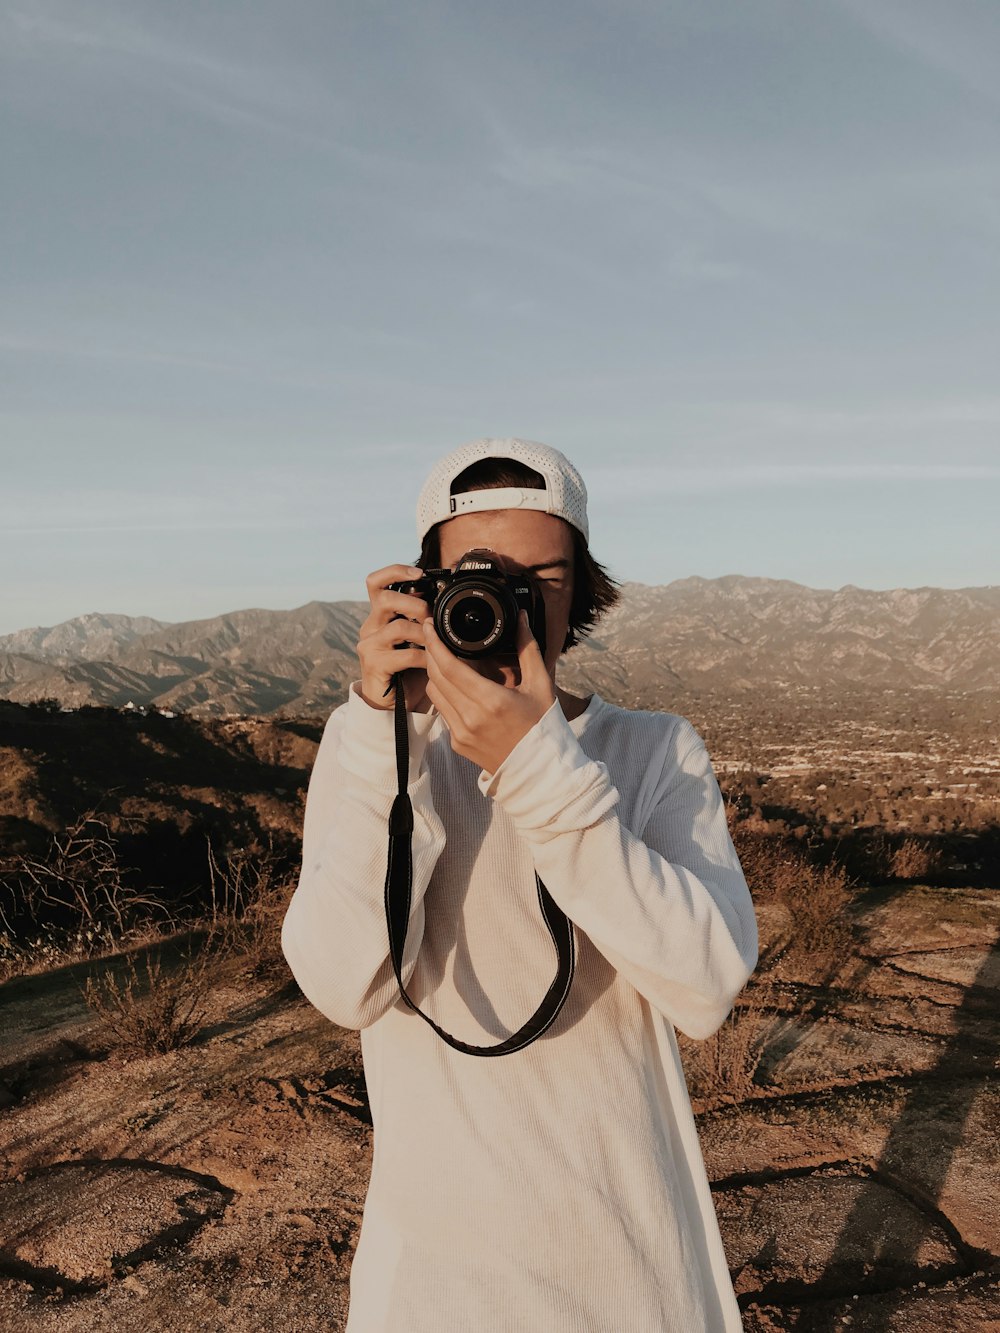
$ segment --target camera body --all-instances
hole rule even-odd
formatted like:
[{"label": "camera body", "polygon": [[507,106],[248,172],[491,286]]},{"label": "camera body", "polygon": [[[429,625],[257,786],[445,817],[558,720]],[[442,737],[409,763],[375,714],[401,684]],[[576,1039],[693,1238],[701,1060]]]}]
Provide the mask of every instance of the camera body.
[{"label": "camera body", "polygon": [[520,608],[527,610],[529,626],[543,656],[546,648],[544,599],[536,581],[529,574],[507,574],[497,554],[487,549],[472,549],[464,555],[454,570],[427,570],[420,579],[390,583],[388,587],[392,590],[418,596],[427,602],[437,634],[452,653],[461,658],[476,659],[516,654],[517,619]]}]

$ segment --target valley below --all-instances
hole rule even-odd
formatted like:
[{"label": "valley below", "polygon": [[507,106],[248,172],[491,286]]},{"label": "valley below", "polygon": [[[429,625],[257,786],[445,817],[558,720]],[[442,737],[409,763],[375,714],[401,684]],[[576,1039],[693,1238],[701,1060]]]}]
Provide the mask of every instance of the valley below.
[{"label": "valley below", "polygon": [[[0,1026],[0,1330],[295,1330],[343,1329],[350,1271],[372,1161],[372,1124],[357,1033],[333,1026],[303,998],[281,958],[277,930],[296,875],[303,801],[325,715],[204,717],[0,702],[0,827],[6,837],[0,867]],[[1000,1327],[997,1176],[1000,949],[1000,806],[993,692],[799,689],[674,695],[668,701],[706,737],[759,919],[761,962],[722,1029],[706,1042],[679,1041],[717,1213],[747,1333],[849,1329],[877,1333],[983,1333]],[[78,827],[78,849],[99,833],[122,876],[123,901],[146,889],[161,907],[120,938],[69,939],[65,912],[42,924],[16,894],[29,863],[45,891],[72,881],[67,828]],[[135,1051],[84,996],[88,978],[106,988],[151,975],[197,1002],[189,1040],[173,1049]],[[210,951],[214,919],[224,911],[218,888],[254,865],[268,869],[248,947]]]},{"label": "valley below", "polygon": [[[3,1150],[0,1156],[0,1328],[91,1333],[95,1330],[336,1329],[346,1320],[349,1271],[371,1165],[372,1127],[356,1033],[333,1027],[294,991],[220,978],[210,993],[204,1028],[195,1043],[173,1052],[126,1060],[112,1051],[77,991],[87,965],[80,963],[8,982],[1,990],[6,1038],[0,1089]],[[752,1085],[740,1097],[698,1092],[697,1071],[692,1074],[696,1118],[728,1258],[748,1331],[856,1328],[919,1333],[998,1327],[996,1151],[1000,1098],[996,1075],[999,905],[995,890],[911,887],[869,893],[852,911],[861,942],[858,952],[820,979],[785,968],[770,982],[768,1004],[754,1016],[764,1052]],[[775,913],[761,912],[763,947],[781,931]]]}]

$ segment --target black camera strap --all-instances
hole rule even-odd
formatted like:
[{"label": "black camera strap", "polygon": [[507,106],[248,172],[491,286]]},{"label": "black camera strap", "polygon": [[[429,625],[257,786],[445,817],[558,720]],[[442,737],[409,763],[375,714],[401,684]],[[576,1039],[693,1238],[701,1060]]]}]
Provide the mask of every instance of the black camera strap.
[{"label": "black camera strap", "polygon": [[409,755],[407,714],[401,672],[391,678],[395,689],[395,732],[398,790],[390,812],[387,874],[385,884],[385,906],[390,952],[400,992],[407,1005],[423,1018],[443,1040],[459,1051],[478,1056],[506,1055],[525,1048],[553,1023],[568,996],[575,965],[575,939],[572,923],[556,904],[536,873],[535,877],[541,911],[558,955],[557,974],[536,1011],[519,1030],[496,1045],[476,1046],[455,1038],[441,1028],[409,998],[403,985],[401,970],[410,912],[412,885],[412,847],[413,813],[407,790]]}]

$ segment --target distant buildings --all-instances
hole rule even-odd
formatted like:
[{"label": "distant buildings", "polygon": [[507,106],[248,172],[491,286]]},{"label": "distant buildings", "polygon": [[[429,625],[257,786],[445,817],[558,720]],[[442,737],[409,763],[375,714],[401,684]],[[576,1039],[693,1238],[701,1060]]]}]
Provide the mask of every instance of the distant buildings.
[{"label": "distant buildings", "polygon": [[135,704],[133,700],[129,700],[121,707],[119,711],[136,715],[145,716],[152,712],[169,719],[175,718],[177,714],[175,711],[159,708],[154,705],[148,706]]}]

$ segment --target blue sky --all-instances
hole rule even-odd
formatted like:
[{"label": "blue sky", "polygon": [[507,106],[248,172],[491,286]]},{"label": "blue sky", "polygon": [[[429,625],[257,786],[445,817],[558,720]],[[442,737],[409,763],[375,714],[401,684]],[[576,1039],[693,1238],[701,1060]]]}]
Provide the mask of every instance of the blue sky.
[{"label": "blue sky", "polygon": [[97,610],[183,620],[244,608],[363,596],[366,571],[416,554],[413,507],[422,478],[439,454],[480,435],[519,435],[556,445],[577,462],[590,488],[592,549],[620,577],[648,582],[731,573],[789,578],[818,587],[964,586],[1000,583],[1000,9],[995,0],[509,0],[495,4],[245,0],[239,5],[187,0],[0,0],[0,73],[3,277],[0,292],[0,634]]}]

